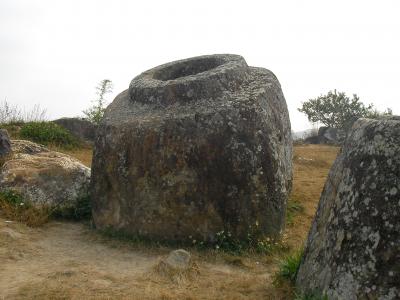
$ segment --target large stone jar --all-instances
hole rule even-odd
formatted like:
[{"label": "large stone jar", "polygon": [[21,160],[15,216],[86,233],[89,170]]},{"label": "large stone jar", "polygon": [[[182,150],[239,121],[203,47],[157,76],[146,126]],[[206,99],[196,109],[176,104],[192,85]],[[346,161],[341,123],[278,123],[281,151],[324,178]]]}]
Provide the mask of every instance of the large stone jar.
[{"label": "large stone jar", "polygon": [[237,55],[212,55],[196,57],[168,63],[146,71],[132,80],[129,89],[119,94],[107,109],[99,129],[94,152],[91,183],[94,223],[99,228],[109,228],[160,240],[179,240],[214,241],[217,233],[221,231],[234,237],[243,238],[250,234],[277,236],[284,227],[286,205],[292,179],[292,151],[291,130],[287,107],[279,82],[273,73],[263,68],[248,67],[244,59]]},{"label": "large stone jar", "polygon": [[318,293],[325,294],[332,300],[380,299],[385,300],[400,299],[400,130],[400,117],[395,116],[379,120],[359,119],[349,132],[342,149],[330,170],[308,238],[303,258],[297,277],[297,288],[305,293]]}]

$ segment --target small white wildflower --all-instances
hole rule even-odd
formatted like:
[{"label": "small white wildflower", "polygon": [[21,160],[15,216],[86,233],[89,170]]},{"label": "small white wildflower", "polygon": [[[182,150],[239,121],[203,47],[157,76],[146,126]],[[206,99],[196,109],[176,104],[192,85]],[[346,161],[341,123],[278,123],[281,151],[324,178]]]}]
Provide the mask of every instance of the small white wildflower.
[{"label": "small white wildflower", "polygon": [[20,206],[23,206],[25,204],[22,202],[21,201]]},{"label": "small white wildflower", "polygon": [[219,249],[219,247],[220,246],[216,245],[216,249]]}]

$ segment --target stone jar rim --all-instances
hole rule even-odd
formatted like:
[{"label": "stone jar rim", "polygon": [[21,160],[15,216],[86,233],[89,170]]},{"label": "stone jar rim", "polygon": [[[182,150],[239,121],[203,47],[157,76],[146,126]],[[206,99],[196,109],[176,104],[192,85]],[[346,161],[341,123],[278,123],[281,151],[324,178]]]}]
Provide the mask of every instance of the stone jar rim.
[{"label": "stone jar rim", "polygon": [[131,101],[138,102],[145,104],[155,104],[168,105],[176,103],[182,104],[202,99],[214,99],[220,97],[225,91],[236,91],[247,77],[248,71],[248,65],[242,56],[231,54],[217,54],[213,55],[204,55],[176,61],[161,65],[146,71],[134,78],[131,82],[129,88],[129,94]]}]

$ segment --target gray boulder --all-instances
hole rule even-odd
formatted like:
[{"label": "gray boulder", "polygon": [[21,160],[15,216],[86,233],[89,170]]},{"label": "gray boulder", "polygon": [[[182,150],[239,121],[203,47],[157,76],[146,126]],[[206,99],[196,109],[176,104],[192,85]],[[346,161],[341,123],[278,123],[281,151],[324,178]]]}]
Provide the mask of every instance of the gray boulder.
[{"label": "gray boulder", "polygon": [[97,126],[87,120],[79,118],[62,118],[53,121],[51,121],[55,123],[69,131],[69,132],[80,140],[88,142],[93,143],[95,138]]},{"label": "gray boulder", "polygon": [[312,135],[314,136],[310,136],[306,138],[305,138],[304,142],[307,144],[324,144],[326,140],[322,137],[318,135]]},{"label": "gray boulder", "polygon": [[0,170],[0,190],[12,190],[22,195],[25,200],[30,202],[37,206],[58,207],[61,211],[70,209],[75,207],[80,199],[88,197],[90,177],[90,169],[85,166],[75,159],[67,155],[49,150],[39,145],[26,141],[12,140],[12,146],[13,154],[4,164]]},{"label": "gray boulder", "polygon": [[153,268],[153,275],[160,276],[177,283],[190,278],[194,279],[193,275],[199,274],[197,264],[193,261],[190,253],[182,249],[178,249],[170,252],[168,256],[161,258]]},{"label": "gray boulder", "polygon": [[297,277],[297,287],[305,292],[316,291],[327,294],[330,299],[400,299],[400,140],[400,117],[393,117],[382,120],[359,119],[353,126],[330,172],[320,200],[318,209],[309,234],[303,259]]},{"label": "gray boulder", "polygon": [[318,131],[318,136],[320,136],[324,138],[325,139],[325,143],[330,143],[334,144],[337,143],[338,139],[338,129],[330,127],[321,126]]},{"label": "gray boulder", "polygon": [[287,198],[291,189],[292,177],[292,148],[290,124],[287,107],[279,82],[273,73],[265,69],[249,67],[240,55],[211,55],[197,57],[169,63],[147,71],[133,79],[129,88],[117,96],[107,109],[99,129],[94,151],[91,190],[93,201],[93,214],[95,225],[99,228],[111,228],[160,240],[201,241],[214,241],[217,233],[223,230],[238,238],[246,238],[248,233],[273,236],[279,234],[284,227]]},{"label": "gray boulder", "polygon": [[318,136],[322,137],[324,139],[323,143],[328,144],[338,145],[343,143],[346,136],[346,132],[342,129],[340,129],[329,127],[321,126],[318,131]]},{"label": "gray boulder", "polygon": [[11,152],[11,144],[9,135],[6,129],[0,129],[0,158],[4,157],[10,154]]},{"label": "gray boulder", "polygon": [[331,127],[321,126],[318,131],[318,134],[314,136],[307,137],[304,141],[305,143],[312,144],[325,144],[338,145],[342,143],[345,137],[346,133],[342,130],[337,129]]}]

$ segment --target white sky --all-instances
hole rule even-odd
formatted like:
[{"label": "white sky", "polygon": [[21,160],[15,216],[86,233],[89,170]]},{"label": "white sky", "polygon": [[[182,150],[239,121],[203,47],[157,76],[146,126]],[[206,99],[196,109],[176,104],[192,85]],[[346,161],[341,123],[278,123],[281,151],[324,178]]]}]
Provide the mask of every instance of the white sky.
[{"label": "white sky", "polygon": [[400,114],[400,1],[396,0],[364,1],[321,0],[311,1],[259,1],[159,0],[124,1],[108,0],[44,0],[38,1],[0,0],[0,98],[28,109],[37,103],[46,109],[50,118],[81,115],[81,111],[89,106],[91,100],[95,98],[95,87],[100,80],[108,78],[114,82],[114,92],[110,99],[126,88],[133,77],[150,68],[169,61],[205,54],[230,53],[243,55],[249,65],[267,68],[274,72],[280,81],[288,104],[293,129],[297,131],[311,127],[305,116],[296,110],[302,102],[336,88],[349,94],[357,93],[364,103],[373,103],[380,111],[390,106],[396,114]]}]

